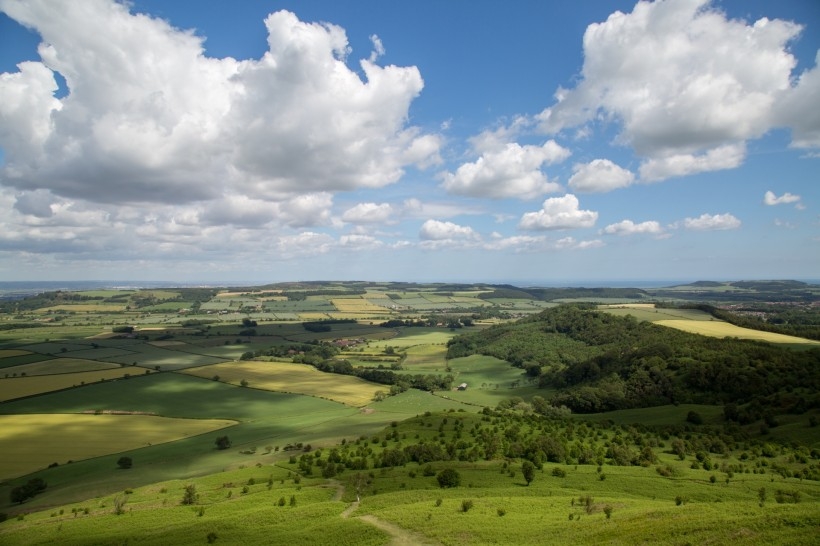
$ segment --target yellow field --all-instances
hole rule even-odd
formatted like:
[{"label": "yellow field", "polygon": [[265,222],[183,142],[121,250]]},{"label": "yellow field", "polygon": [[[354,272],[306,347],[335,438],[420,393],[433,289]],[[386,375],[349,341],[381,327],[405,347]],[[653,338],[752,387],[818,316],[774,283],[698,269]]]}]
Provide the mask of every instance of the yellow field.
[{"label": "yellow field", "polygon": [[672,320],[660,320],[653,323],[693,333],[721,338],[726,337],[735,337],[743,339],[757,340],[781,344],[803,344],[820,345],[820,342],[792,336],[749,329],[739,327],[726,322],[714,321]]},{"label": "yellow field", "polygon": [[0,378],[0,402],[4,401],[78,386],[83,383],[89,384],[98,382],[102,379],[110,380],[123,378],[126,373],[133,376],[145,373],[147,369],[139,367],[132,367],[122,368],[118,367],[114,369],[108,369],[93,371],[44,376],[9,378]]},{"label": "yellow field", "polygon": [[249,387],[265,390],[303,394],[333,400],[349,406],[362,407],[372,401],[377,391],[388,391],[389,387],[368,382],[355,377],[343,375],[333,375],[318,371],[310,365],[281,362],[240,361],[187,369],[179,372],[206,378],[211,378],[218,375],[221,381],[237,385],[243,380],[247,381]]},{"label": "yellow field", "polygon": [[376,305],[365,299],[359,298],[340,298],[330,300],[332,305],[336,307],[339,312],[346,313],[387,313],[390,311],[384,307]]},{"label": "yellow field", "polygon": [[74,461],[131,450],[153,444],[158,444],[205,433],[234,425],[234,421],[214,419],[186,419],[141,415],[43,414],[0,415],[0,442],[4,447],[0,452],[0,481],[44,468],[55,462],[63,464],[70,460]]},{"label": "yellow field", "polygon": [[298,314],[299,320],[304,321],[312,321],[325,320],[331,317],[327,313],[315,312],[307,312]]},{"label": "yellow field", "polygon": [[3,374],[11,375],[15,373],[19,376],[24,373],[28,376],[88,372],[99,370],[105,370],[115,368],[119,369],[122,365],[113,363],[82,359],[66,358],[58,358],[39,362],[10,367],[2,370]]},{"label": "yellow field", "polygon": [[2,349],[0,352],[0,358],[3,358],[31,354],[29,351],[13,349]]}]

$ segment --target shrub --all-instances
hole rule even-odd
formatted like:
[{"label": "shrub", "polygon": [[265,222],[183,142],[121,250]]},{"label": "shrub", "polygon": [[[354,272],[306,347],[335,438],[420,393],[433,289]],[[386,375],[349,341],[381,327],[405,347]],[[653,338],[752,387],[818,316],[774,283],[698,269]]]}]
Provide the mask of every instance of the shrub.
[{"label": "shrub", "polygon": [[554,467],[552,471],[552,476],[557,477],[563,478],[567,476],[566,471],[558,467]]},{"label": "shrub", "polygon": [[498,508],[497,511],[498,516],[501,517],[502,517],[506,514],[506,510],[503,508]]},{"label": "shrub", "polygon": [[440,507],[442,503],[443,502],[441,498],[437,498],[436,501],[435,505],[436,507]]},{"label": "shrub", "polygon": [[216,533],[214,532],[209,532],[207,536],[206,537],[207,542],[210,544],[214,543],[217,539],[218,537]]},{"label": "shrub", "polygon": [[473,501],[471,500],[463,500],[461,504],[461,511],[465,513],[469,511],[473,506]]},{"label": "shrub", "polygon": [[703,419],[701,415],[694,411],[689,411],[686,418],[686,421],[692,424],[699,425],[703,424]]},{"label": "shrub", "polygon": [[133,461],[131,457],[123,456],[118,459],[117,464],[119,468],[124,469],[129,469],[133,466]]},{"label": "shrub", "polygon": [[606,519],[610,519],[613,509],[614,508],[610,505],[606,505],[603,509],[604,512],[606,516]]},{"label": "shrub", "polygon": [[217,449],[222,450],[227,449],[231,447],[231,441],[227,435],[216,438],[215,442]]},{"label": "shrub", "polygon": [[451,468],[447,468],[438,473],[437,478],[438,483],[441,488],[459,487],[461,480],[460,474],[456,470]]}]

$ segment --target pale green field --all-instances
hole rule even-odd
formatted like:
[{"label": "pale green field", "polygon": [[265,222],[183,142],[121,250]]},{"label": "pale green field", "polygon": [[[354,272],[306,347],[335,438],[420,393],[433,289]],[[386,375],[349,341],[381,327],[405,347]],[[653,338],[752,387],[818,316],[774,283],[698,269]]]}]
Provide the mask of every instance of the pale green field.
[{"label": "pale green field", "polygon": [[42,469],[55,462],[61,464],[168,442],[209,432],[234,425],[235,421],[219,419],[189,419],[171,418],[147,415],[71,414],[24,414],[20,415],[0,415],[0,442],[4,447],[0,452],[0,479],[8,479]]},{"label": "pale green field", "polygon": [[793,336],[742,328],[726,322],[714,321],[670,320],[653,321],[657,324],[682,330],[687,332],[721,338],[726,337],[763,341],[780,344],[799,344],[820,346],[820,341],[810,340]]},{"label": "pale green field", "polygon": [[279,362],[239,361],[212,365],[184,370],[184,373],[204,378],[219,376],[219,381],[239,386],[244,379],[250,388],[307,395],[336,401],[349,406],[360,407],[368,404],[374,397],[378,391],[387,392],[390,387],[373,383],[351,376],[324,373],[309,365]]},{"label": "pale green field", "polygon": [[436,344],[430,345],[414,345],[406,348],[406,357],[402,364],[404,370],[413,373],[428,373],[443,372],[447,364],[446,358],[447,350],[446,345]]},{"label": "pale green field", "polygon": [[34,363],[27,364],[5,368],[2,373],[11,375],[15,373],[19,376],[23,374],[30,376],[60,374],[86,372],[116,368],[121,368],[120,364],[83,359],[67,358],[56,358]]},{"label": "pale green field", "polygon": [[6,378],[0,379],[0,401],[6,401],[69,388],[92,384],[104,380],[123,380],[125,375],[136,376],[151,372],[144,368],[130,366],[125,368],[120,367],[93,371],[28,377]]}]

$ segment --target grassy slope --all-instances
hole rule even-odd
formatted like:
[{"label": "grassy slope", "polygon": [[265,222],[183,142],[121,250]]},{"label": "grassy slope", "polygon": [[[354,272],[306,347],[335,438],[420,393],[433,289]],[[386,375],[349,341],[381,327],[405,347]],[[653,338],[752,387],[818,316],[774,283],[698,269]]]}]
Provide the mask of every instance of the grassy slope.
[{"label": "grassy slope", "polygon": [[[0,524],[0,542],[19,544],[73,544],[136,541],[148,544],[202,544],[210,532],[227,544],[292,541],[315,544],[388,544],[392,537],[367,521],[376,522],[407,537],[423,537],[427,542],[451,545],[484,544],[650,543],[655,544],[812,544],[820,521],[820,484],[770,473],[747,472],[729,474],[716,470],[690,469],[691,455],[682,461],[658,448],[658,464],[675,468],[673,477],[663,477],[651,466],[574,465],[546,463],[528,487],[522,478],[520,461],[432,462],[434,472],[446,467],[457,468],[462,477],[461,487],[440,490],[434,476],[425,476],[419,464],[370,471],[360,505],[354,505],[356,472],[350,470],[330,481],[315,476],[296,478],[296,464],[266,462],[195,478],[157,483],[127,493],[111,493],[77,503],[54,502],[47,510]],[[480,415],[459,412],[427,415],[390,428],[409,438],[398,445],[409,443],[415,433],[432,440],[442,428],[449,437],[457,420],[465,421],[464,431],[483,421]],[[194,507],[179,505],[185,485],[194,484],[200,497]],[[800,492],[799,504],[779,504],[775,499],[777,490]],[[114,497],[126,498],[125,515],[113,515]],[[736,452],[725,456],[711,455],[716,460],[737,464]],[[759,489],[766,488],[766,501],[760,506]],[[464,513],[461,503],[472,500],[472,508]],[[613,437],[605,428],[601,443]],[[588,511],[581,498],[592,497]],[[566,476],[553,476],[553,469],[562,470]],[[297,506],[289,506],[292,495]],[[611,518],[604,514],[611,507]]]}]

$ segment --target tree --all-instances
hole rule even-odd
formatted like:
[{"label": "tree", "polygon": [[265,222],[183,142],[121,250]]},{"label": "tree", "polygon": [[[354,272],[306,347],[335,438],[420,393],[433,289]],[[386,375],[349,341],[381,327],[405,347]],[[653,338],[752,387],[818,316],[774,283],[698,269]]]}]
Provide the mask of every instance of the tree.
[{"label": "tree", "polygon": [[527,460],[523,462],[522,467],[522,473],[528,487],[533,480],[535,476],[535,467],[533,463]]},{"label": "tree", "polygon": [[133,466],[133,462],[131,457],[123,456],[118,459],[117,464],[121,469],[129,469]]},{"label": "tree", "polygon": [[437,478],[438,483],[441,488],[445,488],[458,487],[461,481],[460,474],[454,469],[450,468],[446,468],[438,473]]},{"label": "tree", "polygon": [[698,413],[694,411],[689,411],[687,415],[686,421],[692,424],[699,425],[703,424],[703,420],[702,416]]},{"label": "tree", "polygon": [[216,438],[215,442],[217,449],[222,450],[227,449],[231,447],[231,442],[228,436],[221,436]]},{"label": "tree", "polygon": [[21,504],[30,498],[32,498],[37,494],[45,490],[47,486],[46,482],[40,478],[32,478],[24,485],[18,486],[12,489],[10,493],[10,502]]},{"label": "tree", "polygon": [[195,485],[190,484],[185,486],[184,493],[181,504],[186,505],[190,505],[195,504],[198,500],[198,495]]}]

